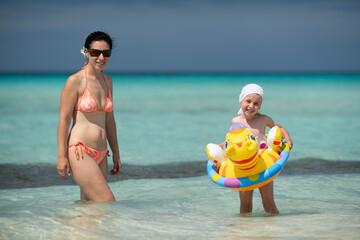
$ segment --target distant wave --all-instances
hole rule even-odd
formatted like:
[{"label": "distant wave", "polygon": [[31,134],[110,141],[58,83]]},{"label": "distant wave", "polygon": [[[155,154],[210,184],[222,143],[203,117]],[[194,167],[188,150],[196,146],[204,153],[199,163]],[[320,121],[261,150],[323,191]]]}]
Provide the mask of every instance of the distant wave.
[{"label": "distant wave", "polygon": [[[59,176],[56,169],[56,165],[46,164],[31,164],[27,165],[5,164],[0,164],[0,189],[11,189],[26,188],[43,187],[59,185],[74,185],[75,181],[71,178],[66,182]],[[199,161],[180,163],[171,163],[145,166],[124,164],[121,173],[117,175],[108,177],[108,182],[113,182],[131,179],[157,179],[180,178],[186,178],[206,175],[206,168],[207,160]],[[294,160],[288,162],[281,173],[281,175],[312,175],[335,174],[360,174],[360,161],[333,161],[310,158]]]}]

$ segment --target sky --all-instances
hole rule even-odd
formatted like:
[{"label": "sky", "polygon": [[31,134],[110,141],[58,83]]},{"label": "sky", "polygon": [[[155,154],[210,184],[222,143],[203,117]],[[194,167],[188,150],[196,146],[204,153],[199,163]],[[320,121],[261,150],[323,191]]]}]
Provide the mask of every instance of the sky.
[{"label": "sky", "polygon": [[360,72],[360,1],[356,0],[126,0],[95,1],[73,0],[20,0],[4,1],[0,0],[0,23],[2,54],[0,61],[0,72],[73,72],[81,68],[85,61],[80,51],[84,44],[86,38],[91,32],[100,30],[108,33],[114,40],[113,54],[105,71],[120,72],[342,72]]}]

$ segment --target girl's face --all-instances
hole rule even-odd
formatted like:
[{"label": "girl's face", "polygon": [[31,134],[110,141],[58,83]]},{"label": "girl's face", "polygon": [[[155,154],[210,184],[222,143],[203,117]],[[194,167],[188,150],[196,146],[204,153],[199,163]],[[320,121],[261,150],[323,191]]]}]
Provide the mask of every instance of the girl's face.
[{"label": "girl's face", "polygon": [[261,108],[262,101],[262,97],[259,95],[255,93],[247,95],[241,102],[241,105],[243,113],[246,116],[252,117],[256,115]]},{"label": "girl's face", "polygon": [[[105,41],[93,41],[90,45],[90,49],[86,49],[86,55],[90,65],[95,69],[101,70],[102,71],[105,67],[107,64],[109,60],[108,50],[110,50],[110,48],[107,42]],[[102,52],[99,54],[99,51],[103,51],[105,51],[106,52]],[[95,50],[100,50],[98,51]]]}]

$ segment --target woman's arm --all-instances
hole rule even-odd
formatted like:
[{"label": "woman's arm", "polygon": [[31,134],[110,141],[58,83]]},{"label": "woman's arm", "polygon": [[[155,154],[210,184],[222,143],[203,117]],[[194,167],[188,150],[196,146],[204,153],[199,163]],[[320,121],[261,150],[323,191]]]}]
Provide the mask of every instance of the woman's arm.
[{"label": "woman's arm", "polygon": [[69,177],[70,175],[70,166],[66,154],[67,141],[71,120],[73,113],[74,105],[76,101],[77,97],[77,91],[80,82],[75,75],[71,75],[68,79],[62,91],[60,100],[60,104],[59,121],[57,133],[58,151],[58,157],[57,168],[58,172],[63,179],[67,180],[65,172],[66,170]]},{"label": "woman's arm", "polygon": [[113,161],[114,165],[113,170],[110,171],[111,175],[115,175],[121,172],[121,164],[119,150],[116,132],[116,125],[114,116],[113,112],[108,112],[110,113],[106,113],[106,131],[107,139],[109,143],[113,156]]},{"label": "woman's arm", "polygon": [[[113,156],[113,161],[114,165],[113,170],[110,171],[111,175],[115,175],[121,172],[121,165],[120,156],[117,138],[116,124],[115,122],[114,111],[106,113],[106,124],[105,122],[106,133],[107,139],[111,149]],[[107,82],[108,82],[110,86],[110,90],[112,98],[113,98],[113,89],[112,80],[108,75],[107,77]]]}]

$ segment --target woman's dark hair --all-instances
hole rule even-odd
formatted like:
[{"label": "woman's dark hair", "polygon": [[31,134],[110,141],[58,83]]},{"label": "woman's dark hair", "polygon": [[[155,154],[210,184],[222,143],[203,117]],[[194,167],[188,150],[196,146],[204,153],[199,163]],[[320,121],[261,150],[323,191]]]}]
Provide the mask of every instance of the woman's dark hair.
[{"label": "woman's dark hair", "polygon": [[92,33],[86,38],[86,40],[84,46],[86,49],[90,49],[90,44],[94,41],[103,41],[107,42],[110,48],[111,51],[112,47],[112,40],[111,38],[107,33],[99,31],[97,31]]}]

